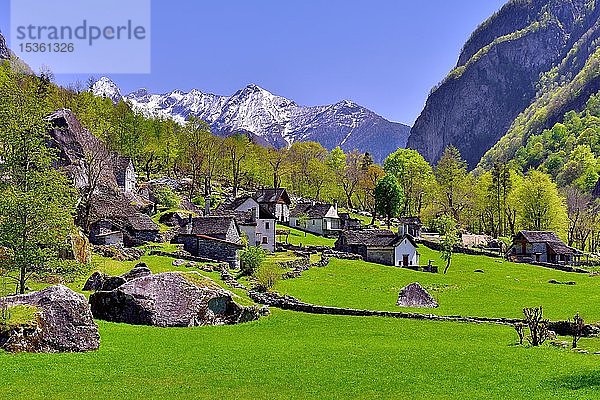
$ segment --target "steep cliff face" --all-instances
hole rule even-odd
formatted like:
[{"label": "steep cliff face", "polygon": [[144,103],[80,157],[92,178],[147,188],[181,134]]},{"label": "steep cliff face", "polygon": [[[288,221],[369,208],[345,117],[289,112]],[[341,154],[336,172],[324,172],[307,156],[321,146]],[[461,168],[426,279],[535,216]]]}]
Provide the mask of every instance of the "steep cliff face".
[{"label": "steep cliff face", "polygon": [[[454,145],[459,149],[471,167],[475,167],[486,152],[511,130],[520,115],[544,96],[548,97],[557,87],[573,80],[586,66],[597,45],[598,0],[513,0],[476,30],[463,48],[457,66],[439,86],[433,90],[427,101],[425,108],[415,123],[408,141],[408,147],[419,150],[430,162],[436,162],[447,145]],[[542,129],[554,119],[552,110],[535,129]],[[565,104],[566,109],[573,104]]]},{"label": "steep cliff face", "polygon": [[10,52],[6,44],[5,38],[3,37],[1,33],[0,34],[0,59],[4,59],[5,60],[10,58]]}]

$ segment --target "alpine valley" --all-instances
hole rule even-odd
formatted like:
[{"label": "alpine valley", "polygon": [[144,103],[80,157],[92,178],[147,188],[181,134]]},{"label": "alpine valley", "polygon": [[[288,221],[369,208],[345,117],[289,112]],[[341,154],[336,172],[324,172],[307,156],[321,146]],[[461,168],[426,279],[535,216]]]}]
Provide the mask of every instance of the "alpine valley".
[{"label": "alpine valley", "polygon": [[209,123],[214,134],[225,136],[237,133],[244,133],[252,136],[255,142],[280,148],[299,141],[316,141],[329,150],[339,146],[345,151],[357,150],[370,153],[376,162],[381,162],[396,149],[405,147],[408,139],[410,127],[401,123],[391,122],[371,111],[351,101],[345,100],[332,105],[306,107],[298,105],[293,101],[273,94],[257,85],[251,84],[229,96],[222,96],[193,90],[188,93],[176,90],[165,94],[153,94],[144,89],[140,89],[127,95],[123,96],[117,85],[108,78],[103,77],[93,85],[92,92],[96,95],[106,97],[117,103],[123,98],[136,110],[147,116],[162,116],[172,118],[182,124],[189,116],[195,116]]}]

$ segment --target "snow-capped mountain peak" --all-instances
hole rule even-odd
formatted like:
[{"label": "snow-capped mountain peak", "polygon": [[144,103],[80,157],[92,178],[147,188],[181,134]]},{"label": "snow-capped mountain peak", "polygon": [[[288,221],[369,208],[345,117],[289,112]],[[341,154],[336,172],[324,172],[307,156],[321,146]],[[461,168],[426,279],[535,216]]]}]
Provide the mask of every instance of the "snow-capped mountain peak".
[{"label": "snow-capped mountain peak", "polygon": [[[213,132],[223,136],[241,132],[253,135],[258,143],[269,145],[279,148],[288,146],[298,141],[317,141],[329,150],[339,145],[346,151],[357,150],[371,153],[376,161],[382,161],[386,156],[400,147],[405,147],[410,128],[405,125],[388,121],[371,111],[349,100],[343,100],[332,105],[304,107],[285,97],[278,96],[255,84],[250,84],[229,96],[222,96],[194,89],[189,92],[177,90],[164,94],[151,94],[145,89],[140,89],[127,95],[123,98],[136,110],[148,116],[158,116],[171,118],[180,123],[184,123],[189,116],[194,116],[209,123]],[[102,78],[93,89],[95,94],[110,97],[121,93],[111,80]]]},{"label": "snow-capped mountain peak", "polygon": [[112,100],[114,104],[117,104],[123,97],[118,86],[108,77],[103,77],[96,81],[93,86],[91,90],[94,95],[101,97],[108,98]]}]

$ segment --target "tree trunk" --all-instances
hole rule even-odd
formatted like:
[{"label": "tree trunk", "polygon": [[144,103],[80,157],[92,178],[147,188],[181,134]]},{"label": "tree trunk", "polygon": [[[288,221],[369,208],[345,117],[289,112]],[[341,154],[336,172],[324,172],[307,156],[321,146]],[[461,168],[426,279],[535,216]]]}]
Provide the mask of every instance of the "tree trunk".
[{"label": "tree trunk", "polygon": [[19,285],[19,294],[25,294],[26,280],[26,271],[27,273],[26,267],[22,266],[20,270]]},{"label": "tree trunk", "polygon": [[449,258],[448,257],[447,264],[444,270],[444,274],[446,274],[450,266],[451,262],[451,258]]}]

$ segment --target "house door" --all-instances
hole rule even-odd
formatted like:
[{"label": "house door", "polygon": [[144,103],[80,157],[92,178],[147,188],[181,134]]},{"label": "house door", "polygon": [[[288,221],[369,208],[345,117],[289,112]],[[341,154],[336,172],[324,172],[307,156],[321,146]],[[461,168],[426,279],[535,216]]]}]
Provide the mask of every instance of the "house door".
[{"label": "house door", "polygon": [[409,256],[408,254],[404,254],[403,256],[403,260],[402,264],[404,267],[408,267],[409,265]]}]

